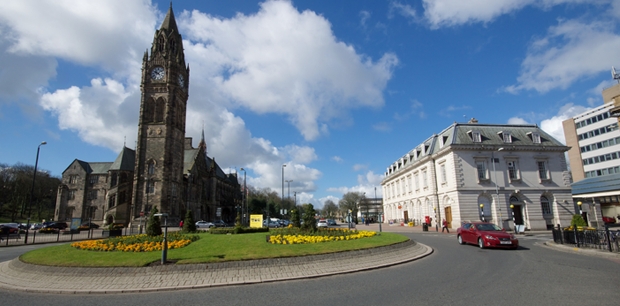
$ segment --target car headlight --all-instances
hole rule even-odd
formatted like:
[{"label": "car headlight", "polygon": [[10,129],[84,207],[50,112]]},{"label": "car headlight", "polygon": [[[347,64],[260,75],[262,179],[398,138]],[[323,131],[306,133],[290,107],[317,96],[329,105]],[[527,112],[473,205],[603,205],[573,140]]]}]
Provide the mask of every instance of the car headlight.
[{"label": "car headlight", "polygon": [[512,234],[511,233],[510,237],[512,240],[516,240],[517,238]]},{"label": "car headlight", "polygon": [[485,238],[489,240],[496,240],[498,239],[490,235],[484,235]]}]

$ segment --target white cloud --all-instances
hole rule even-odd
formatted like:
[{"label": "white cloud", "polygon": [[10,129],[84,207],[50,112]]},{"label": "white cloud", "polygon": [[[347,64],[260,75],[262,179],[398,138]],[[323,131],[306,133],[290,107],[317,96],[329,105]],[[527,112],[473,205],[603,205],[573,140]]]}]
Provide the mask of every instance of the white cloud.
[{"label": "white cloud", "polygon": [[360,164],[356,164],[353,166],[353,170],[356,171],[364,170],[368,168],[368,166],[366,165]]},{"label": "white cloud", "polygon": [[532,43],[527,55],[521,65],[521,73],[517,79],[518,84],[506,87],[505,90],[512,93],[516,93],[523,90],[535,90],[543,93],[556,88],[566,89],[573,83],[585,77],[590,77],[611,69],[611,64],[620,62],[620,53],[616,52],[620,49],[620,35],[613,32],[614,23],[599,21],[588,23],[575,20],[561,21],[557,26],[551,27],[545,37],[538,39]]},{"label": "white cloud", "polygon": [[513,117],[509,119],[507,123],[513,125],[520,125],[529,124],[525,119],[518,117]]},{"label": "white cloud", "polygon": [[357,176],[357,185],[352,187],[332,187],[327,189],[328,192],[332,192],[344,195],[349,192],[357,192],[366,193],[366,197],[374,197],[376,187],[377,198],[382,196],[381,182],[385,176],[381,174],[376,174],[372,171],[368,171],[366,174]]},{"label": "white cloud", "polygon": [[[257,113],[285,114],[307,140],[328,134],[331,121],[347,122],[348,110],[362,107],[380,107],[384,103],[382,93],[398,61],[394,54],[385,53],[377,61],[356,52],[352,46],[337,40],[325,18],[310,11],[298,12],[289,1],[268,1],[261,4],[259,13],[249,15],[239,14],[229,19],[220,19],[197,11],[177,13],[176,20],[183,35],[186,60],[191,66],[190,97],[188,103],[186,135],[193,138],[196,146],[204,126],[209,153],[225,169],[245,167],[253,174],[248,183],[261,188],[267,187],[279,192],[281,187],[281,165],[286,163],[285,174],[287,179],[294,179],[290,189],[311,199],[321,172],[306,165],[318,158],[313,147],[292,144],[276,147],[267,139],[253,137],[242,120],[230,111],[236,107],[243,107]],[[139,106],[142,53],[150,47],[154,31],[159,25],[165,12],[157,11],[147,0],[126,2],[121,0],[76,2],[59,0],[52,3],[36,1],[11,1],[4,3],[0,15],[0,46],[4,52],[0,62],[7,73],[27,73],[30,78],[19,91],[2,90],[2,95],[17,99],[26,96],[38,101],[44,109],[57,116],[59,128],[75,131],[83,141],[118,151],[125,140],[129,145],[135,143]],[[72,86],[47,92],[44,87],[54,75],[58,59],[73,63],[94,75],[89,84]]]},{"label": "white cloud", "polygon": [[394,13],[396,13],[412,21],[417,21],[419,18],[417,14],[417,11],[409,5],[407,4],[403,4],[399,2],[395,1],[394,1],[389,4],[388,18],[393,18]]},{"label": "white cloud", "polygon": [[356,53],[353,47],[337,40],[334,36],[330,24],[325,18],[310,11],[299,12],[288,1],[268,1],[261,4],[260,11],[253,15],[238,14],[233,19],[222,19],[195,11],[183,14],[179,19],[182,29],[194,44],[189,52],[199,60],[192,63],[193,76],[203,80],[209,90],[215,92],[209,96],[232,107],[244,107],[258,113],[274,113],[285,114],[307,140],[313,140],[327,132],[330,122],[346,114],[349,109],[367,106],[380,107],[384,102],[382,93],[398,60],[394,54],[387,53],[375,62],[366,56]]},{"label": "white cloud", "polygon": [[336,162],[340,163],[344,160],[339,156],[333,156],[331,159],[331,160]]},{"label": "white cloud", "polygon": [[570,103],[568,103],[561,107],[556,115],[548,119],[542,120],[540,124],[540,128],[562,143],[566,144],[562,123],[565,120],[571,118],[584,112],[588,110],[588,108]]},{"label": "white cloud", "polygon": [[532,6],[543,9],[547,9],[553,6],[564,4],[574,4],[583,3],[592,4],[593,2],[602,3],[607,3],[611,0],[504,0],[500,1],[492,0],[471,0],[467,1],[455,0],[423,0],[424,12],[424,17],[432,29],[457,26],[466,24],[479,23],[485,24],[493,21],[500,16],[518,11],[528,6]]}]

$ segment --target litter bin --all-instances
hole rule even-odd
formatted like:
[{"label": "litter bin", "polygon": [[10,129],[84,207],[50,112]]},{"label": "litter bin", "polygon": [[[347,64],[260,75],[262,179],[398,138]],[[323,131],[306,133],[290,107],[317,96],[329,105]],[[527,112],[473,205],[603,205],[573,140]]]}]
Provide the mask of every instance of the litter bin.
[{"label": "litter bin", "polygon": [[428,224],[427,223],[423,223],[423,231],[427,232],[428,230]]}]

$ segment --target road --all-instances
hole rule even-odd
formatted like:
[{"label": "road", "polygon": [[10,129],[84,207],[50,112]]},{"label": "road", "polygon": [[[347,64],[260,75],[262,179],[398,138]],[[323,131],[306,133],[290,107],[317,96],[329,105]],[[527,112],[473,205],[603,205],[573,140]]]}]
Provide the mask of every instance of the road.
[{"label": "road", "polygon": [[[620,297],[620,260],[588,256],[557,251],[537,244],[550,239],[548,235],[523,237],[519,250],[482,250],[474,246],[460,246],[454,236],[431,232],[427,233],[402,233],[435,249],[435,254],[414,262],[378,270],[312,279],[251,285],[138,294],[94,295],[57,295],[0,291],[3,305],[32,305],[51,302],[63,305],[233,305],[439,305],[617,305]],[[0,252],[0,259],[5,260],[4,254]]]}]

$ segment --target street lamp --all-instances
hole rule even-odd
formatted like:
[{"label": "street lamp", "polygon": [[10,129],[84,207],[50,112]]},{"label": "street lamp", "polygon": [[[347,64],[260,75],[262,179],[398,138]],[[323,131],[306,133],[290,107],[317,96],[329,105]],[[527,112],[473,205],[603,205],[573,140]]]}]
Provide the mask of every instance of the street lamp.
[{"label": "street lamp", "polygon": [[436,232],[438,232],[438,224],[439,220],[437,220],[437,209],[436,207],[432,208],[434,209],[435,218],[436,226]]},{"label": "street lamp", "polygon": [[351,214],[352,210],[350,208],[348,211],[348,228],[350,231],[351,227]]},{"label": "street lamp", "polygon": [[512,204],[511,203],[510,207],[512,211],[513,226],[514,228],[515,234],[517,233],[516,222],[515,220],[514,209],[515,206]]},{"label": "street lamp", "polygon": [[481,221],[486,222],[484,215],[484,204],[479,204],[480,209],[481,213]]},{"label": "street lamp", "polygon": [[168,227],[167,224],[167,220],[168,214],[166,213],[160,213],[153,215],[156,217],[164,217],[164,225],[165,229],[164,230],[164,234],[162,244],[162,251],[161,264],[163,265],[166,263],[167,259],[167,247],[168,249],[167,242],[167,231]]},{"label": "street lamp", "polygon": [[[381,234],[382,230],[382,227],[381,212],[376,208],[377,213],[378,217],[379,227],[379,231]],[[374,198],[376,198],[373,200],[377,201],[376,191],[376,187],[374,187],[374,194],[375,194]],[[381,206],[381,210],[382,212],[382,208]],[[375,204],[376,205],[376,201]],[[374,206],[376,207],[378,206]]]},{"label": "street lamp", "polygon": [[[239,169],[244,172],[244,185],[243,192],[242,205],[245,205],[245,209],[247,210],[247,202],[246,191],[247,193],[246,186],[246,172],[244,168]],[[243,214],[242,221],[243,224],[246,225],[246,223],[245,219],[246,213],[242,207],[242,213]]]},{"label": "street lamp", "polygon": [[288,190],[288,196],[287,196],[290,200],[290,183],[294,181],[292,180],[287,180],[284,182],[287,182],[288,188],[287,186]]},{"label": "street lamp", "polygon": [[[501,210],[501,206],[499,203],[500,200],[499,195],[497,180],[497,173],[495,167],[494,151],[492,151],[492,161],[494,176],[495,189],[496,191],[497,201],[496,205],[498,206],[499,210],[499,217],[500,225],[503,229],[502,213]],[[504,150],[504,148],[502,147],[497,150],[498,152]]]},{"label": "street lamp", "polygon": [[[282,182],[281,199],[281,203],[283,203],[283,199],[284,181],[284,167],[286,167],[286,164],[283,164],[282,167]],[[267,225],[269,222],[269,205],[267,201]]]},{"label": "street lamp", "polygon": [[28,231],[30,227],[31,213],[31,208],[34,195],[35,182],[36,178],[40,148],[43,144],[44,145],[48,144],[44,141],[38,145],[35,164],[33,176],[32,186],[31,191],[29,205],[28,210],[27,227],[25,239],[25,243],[27,244],[28,240]]}]

